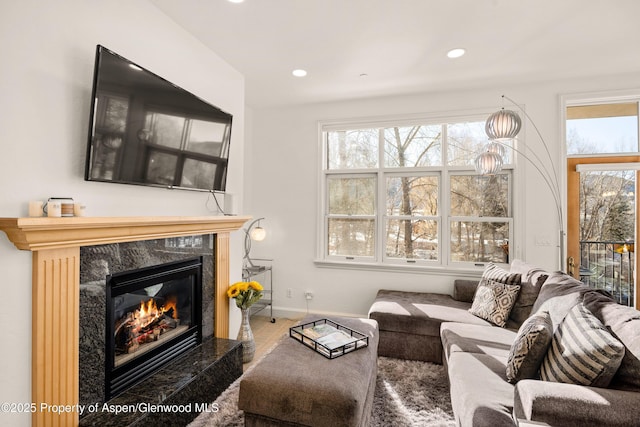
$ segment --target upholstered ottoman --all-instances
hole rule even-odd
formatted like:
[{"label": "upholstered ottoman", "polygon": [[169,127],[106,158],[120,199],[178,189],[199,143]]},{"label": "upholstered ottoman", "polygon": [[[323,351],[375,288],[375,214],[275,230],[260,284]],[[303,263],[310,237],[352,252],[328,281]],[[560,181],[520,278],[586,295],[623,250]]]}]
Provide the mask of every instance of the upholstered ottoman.
[{"label": "upholstered ottoman", "polygon": [[[246,373],[240,383],[239,408],[245,412],[245,426],[368,426],[371,415],[377,372],[378,329],[376,320],[354,318],[330,317],[331,320],[369,336],[368,346],[333,359],[328,359],[291,337],[283,337],[274,349],[250,371]],[[300,323],[307,323],[324,317],[313,316],[303,319]]]}]

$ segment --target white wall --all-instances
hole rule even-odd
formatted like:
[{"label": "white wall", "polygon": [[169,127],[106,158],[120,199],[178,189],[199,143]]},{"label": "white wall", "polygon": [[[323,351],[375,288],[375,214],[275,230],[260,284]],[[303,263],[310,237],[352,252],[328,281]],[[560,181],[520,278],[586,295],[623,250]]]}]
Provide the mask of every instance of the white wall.
[{"label": "white wall", "polygon": [[[567,93],[586,92],[640,87],[640,76],[635,74],[507,87],[489,87],[479,90],[427,94],[258,110],[252,112],[252,134],[247,143],[247,169],[251,171],[245,182],[248,194],[250,187],[251,197],[247,199],[247,209],[256,216],[266,216],[264,227],[268,229],[268,239],[253,245],[252,252],[257,256],[274,259],[275,307],[284,311],[307,312],[304,290],[312,290],[316,295],[307,308],[312,312],[365,315],[379,288],[451,293],[453,278],[464,275],[461,271],[409,273],[321,268],[314,264],[316,245],[316,227],[318,204],[318,121],[363,117],[472,110],[488,108],[493,112],[502,106],[500,97],[503,93],[524,106],[551,148],[556,165],[561,155],[559,144],[561,140],[560,95]],[[518,257],[552,270],[558,269],[559,261],[558,245],[559,237],[557,215],[550,193],[535,170],[525,164],[524,184],[516,188],[522,201],[517,207],[524,240],[515,250]],[[541,155],[543,148],[532,127],[527,122],[524,141]],[[536,240],[552,240],[552,246],[536,246]],[[288,288],[293,289],[293,298],[287,298],[284,291]]]},{"label": "white wall", "polygon": [[[228,190],[236,195],[238,211],[242,212],[244,136],[244,77],[171,21],[151,4],[145,1],[117,0],[65,0],[51,1],[24,0],[3,2],[0,6],[0,145],[0,217],[26,216],[28,200],[44,200],[51,196],[69,196],[87,203],[89,216],[175,215],[216,215],[206,205],[208,194],[84,181],[83,175],[95,50],[96,44],[102,44],[234,115]],[[0,232],[0,340],[2,347],[0,354],[0,402],[30,403],[31,347],[31,253],[17,250]],[[232,241],[231,280],[240,280],[241,260],[240,232],[236,232]],[[0,425],[30,425],[30,415],[1,413]]]}]

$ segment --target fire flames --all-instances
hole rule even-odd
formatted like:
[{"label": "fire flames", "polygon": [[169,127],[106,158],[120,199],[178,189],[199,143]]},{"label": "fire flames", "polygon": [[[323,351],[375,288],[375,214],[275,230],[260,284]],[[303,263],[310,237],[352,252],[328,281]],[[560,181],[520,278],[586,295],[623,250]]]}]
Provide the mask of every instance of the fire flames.
[{"label": "fire flames", "polygon": [[166,301],[164,305],[158,308],[155,300],[152,298],[147,301],[141,301],[139,309],[134,312],[134,320],[140,327],[144,327],[167,313],[172,319],[178,319],[177,305],[175,298],[171,298]]},{"label": "fire flames", "polygon": [[115,335],[116,351],[117,354],[123,354],[136,352],[140,345],[159,340],[159,337],[167,330],[176,328],[180,323],[177,307],[177,299],[174,297],[169,297],[165,301],[159,308],[155,299],[151,298],[146,301],[141,301],[139,308],[127,314],[116,327]]}]

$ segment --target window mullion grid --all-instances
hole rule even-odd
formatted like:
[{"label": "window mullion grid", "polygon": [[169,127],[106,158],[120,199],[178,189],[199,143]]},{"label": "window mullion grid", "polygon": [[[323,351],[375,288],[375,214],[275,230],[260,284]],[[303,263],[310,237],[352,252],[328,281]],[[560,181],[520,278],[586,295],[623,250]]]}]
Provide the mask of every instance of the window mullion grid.
[{"label": "window mullion grid", "polygon": [[[325,183],[330,176],[342,175],[357,176],[369,175],[374,178],[375,189],[374,214],[356,217],[373,221],[373,230],[375,234],[373,253],[376,263],[398,263],[407,259],[387,258],[387,224],[391,221],[437,221],[438,263],[444,267],[460,266],[459,262],[452,262],[451,227],[456,221],[485,222],[497,222],[509,225],[509,240],[513,241],[513,221],[514,207],[513,203],[514,189],[513,170],[508,189],[509,212],[507,217],[492,218],[488,217],[452,217],[451,204],[452,178],[453,174],[475,175],[472,165],[450,164],[449,137],[449,123],[445,120],[439,120],[441,128],[441,166],[436,164],[405,168],[393,167],[387,168],[385,162],[386,154],[385,129],[397,124],[387,123],[378,122],[378,126],[372,126],[367,129],[376,129],[378,141],[378,164],[375,168],[340,170],[325,170]],[[438,176],[437,211],[433,216],[421,216],[389,214],[387,210],[387,180],[391,177],[402,175],[418,176],[426,173]],[[357,218],[353,216],[330,215],[325,210],[325,252],[329,242],[327,232],[330,218]],[[515,163],[505,167],[505,169],[515,169]],[[323,164],[327,165],[328,159],[323,155]],[[324,146],[326,150],[327,138],[324,138]],[[327,190],[325,197],[330,197]],[[368,262],[373,261],[367,257]]]},{"label": "window mullion grid", "polygon": [[440,218],[439,225],[439,234],[438,238],[439,244],[439,256],[443,265],[447,266],[451,266],[451,245],[449,232],[451,225],[450,209],[451,205],[450,199],[451,195],[450,177],[451,171],[449,166],[448,151],[449,144],[448,139],[448,127],[446,123],[442,123],[442,155],[443,167],[440,176],[440,181],[441,191],[439,195],[440,199],[438,205]]},{"label": "window mullion grid", "polygon": [[376,262],[383,262],[386,243],[386,231],[385,222],[383,218],[386,213],[386,185],[385,162],[385,150],[384,127],[379,128],[378,167],[376,175],[376,185],[377,190],[376,194],[377,198],[376,202],[375,223],[376,236],[375,241],[375,258]]}]

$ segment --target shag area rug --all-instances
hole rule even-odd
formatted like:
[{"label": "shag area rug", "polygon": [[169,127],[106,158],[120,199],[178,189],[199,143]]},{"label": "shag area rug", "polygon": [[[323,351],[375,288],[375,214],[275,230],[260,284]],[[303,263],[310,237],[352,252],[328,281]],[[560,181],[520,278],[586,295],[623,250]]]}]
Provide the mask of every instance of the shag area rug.
[{"label": "shag area rug", "polygon": [[[443,366],[425,362],[403,360],[383,357],[378,357],[378,371],[371,423],[371,427],[396,427],[431,426],[436,427],[455,426],[449,395],[448,379]],[[231,426],[244,427],[244,414],[237,406],[241,376],[214,402],[219,412],[202,413],[188,426],[192,427]]]}]

